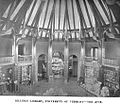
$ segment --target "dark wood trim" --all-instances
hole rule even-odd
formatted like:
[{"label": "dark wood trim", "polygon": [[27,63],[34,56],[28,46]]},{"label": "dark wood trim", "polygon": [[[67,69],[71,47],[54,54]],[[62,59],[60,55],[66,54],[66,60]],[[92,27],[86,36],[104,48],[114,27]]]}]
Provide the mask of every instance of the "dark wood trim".
[{"label": "dark wood trim", "polygon": [[106,25],[106,24],[100,13],[95,4],[92,0],[91,1],[91,3],[93,7],[98,15],[98,19],[100,19],[103,24]]},{"label": "dark wood trim", "polygon": [[[41,3],[36,14],[32,24],[31,26],[35,27],[37,27],[37,26],[39,23],[39,19],[41,15],[43,7],[44,7],[45,2],[41,1]],[[35,25],[34,24],[35,22]],[[33,26],[33,25],[34,25],[34,26]]]},{"label": "dark wood trim", "polygon": [[27,20],[26,25],[28,25],[29,20],[34,9],[35,5],[37,1],[37,0],[34,2],[34,3],[29,15]]},{"label": "dark wood trim", "polygon": [[[43,24],[43,28],[44,27],[46,19],[48,8],[50,0],[48,0],[45,13]],[[42,36],[43,32],[41,32],[40,39]]]},{"label": "dark wood trim", "polygon": [[[73,0],[71,0],[72,8],[73,17],[73,21],[74,29],[76,29],[75,22],[75,18],[74,11]],[[76,33],[73,33],[75,34],[75,37],[77,40]]]},{"label": "dark wood trim", "polygon": [[[110,21],[109,16],[101,0],[99,0],[99,2],[102,8],[105,13],[105,15],[106,15],[108,20]],[[103,1],[105,4],[104,0]]]},{"label": "dark wood trim", "polygon": [[[61,0],[59,0],[59,14],[58,27],[59,31],[60,29],[60,24],[61,12]],[[60,33],[58,33],[58,41],[59,39]]]}]

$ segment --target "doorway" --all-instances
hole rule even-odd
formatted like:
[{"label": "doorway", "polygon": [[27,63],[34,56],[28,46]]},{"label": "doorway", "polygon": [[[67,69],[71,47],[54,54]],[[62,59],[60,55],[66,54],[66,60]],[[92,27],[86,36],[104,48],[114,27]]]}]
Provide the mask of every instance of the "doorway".
[{"label": "doorway", "polygon": [[77,82],[77,78],[78,64],[78,59],[76,55],[72,55],[70,56],[69,57],[69,67],[68,74],[69,80],[76,80]]},{"label": "doorway", "polygon": [[47,58],[45,54],[43,54],[39,56],[38,59],[38,81],[47,79]]}]

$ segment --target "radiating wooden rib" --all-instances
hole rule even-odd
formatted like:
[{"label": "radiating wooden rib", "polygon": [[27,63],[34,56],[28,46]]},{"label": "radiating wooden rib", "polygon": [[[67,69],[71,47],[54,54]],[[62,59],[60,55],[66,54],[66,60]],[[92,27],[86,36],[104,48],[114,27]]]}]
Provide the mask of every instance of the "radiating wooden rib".
[{"label": "radiating wooden rib", "polygon": [[[85,4],[85,8],[87,13],[90,24],[91,28],[93,27],[92,24],[88,10],[85,0],[83,0],[84,4]],[[91,30],[93,35],[94,35],[94,30]]]},{"label": "radiating wooden rib", "polygon": [[[75,18],[74,11],[73,0],[71,0],[72,8],[73,17],[73,21],[74,29],[76,29],[75,22]],[[75,35],[75,40],[77,38],[76,35],[76,33],[74,33]]]},{"label": "radiating wooden rib", "polygon": [[10,3],[4,13],[2,17],[3,17],[7,18],[10,11],[10,6],[11,8],[12,3]]},{"label": "radiating wooden rib", "polygon": [[85,7],[87,14],[90,24],[91,27],[93,27],[92,24],[90,17],[87,6],[85,0],[83,0],[83,1],[85,5]]},{"label": "radiating wooden rib", "polygon": [[[2,2],[5,0],[2,0],[0,1],[0,5],[1,7],[0,7],[0,19],[1,19],[1,17],[3,17],[3,14],[5,13],[6,9],[12,1],[11,2],[10,1],[7,1],[6,5],[3,5]],[[2,6],[1,5],[2,5]],[[4,7],[3,7],[4,6]]]},{"label": "radiating wooden rib", "polygon": [[25,14],[30,4],[29,3],[31,2],[27,3],[27,0],[20,9],[16,15],[13,19],[14,22],[19,16],[19,18],[22,17],[23,14]]},{"label": "radiating wooden rib", "polygon": [[[85,26],[86,29],[87,27],[84,17],[82,13],[82,11],[80,7],[80,1],[79,4],[79,11],[81,15],[81,20]],[[88,35],[90,38],[89,32]]]},{"label": "radiating wooden rib", "polygon": [[[39,27],[37,26],[39,22],[39,18],[40,18],[41,14],[45,2],[41,2],[40,6],[39,7],[35,17],[32,23],[32,25],[31,26],[33,26],[33,27]],[[33,26],[33,24],[35,25]],[[35,24],[34,23],[35,23]]]},{"label": "radiating wooden rib", "polygon": [[67,0],[65,0],[66,4],[65,2],[66,6],[66,19],[68,20],[68,24],[70,30],[71,29],[70,24],[68,12]]},{"label": "radiating wooden rib", "polygon": [[[64,32],[65,30],[65,22],[68,21],[69,30],[70,28],[71,30],[70,26],[69,22],[70,24],[69,20],[67,7],[67,0],[65,0],[65,9],[64,20],[63,25],[64,23],[63,28]],[[64,40],[64,36],[63,34],[62,40]],[[72,37],[71,36],[71,38],[72,38]]]},{"label": "radiating wooden rib", "polygon": [[[51,12],[50,17],[47,28],[47,30],[52,23],[50,22],[52,21],[54,25],[55,23],[55,4],[56,4],[55,0],[54,1],[53,7]],[[47,32],[45,36],[46,38],[47,36]],[[54,28],[55,30],[55,25],[53,26]],[[50,23],[51,23],[51,24],[50,25]]]},{"label": "radiating wooden rib", "polygon": [[[42,28],[43,26],[43,29],[45,24],[47,13],[50,0],[48,0],[46,8],[45,13],[43,24]],[[43,32],[41,32],[40,39],[42,36]]]},{"label": "radiating wooden rib", "polygon": [[46,18],[47,16],[48,8],[50,4],[50,0],[48,0],[46,9],[45,14],[44,20],[43,23],[43,28],[45,25]]},{"label": "radiating wooden rib", "polygon": [[94,2],[93,1],[90,3],[93,3],[93,6],[99,16],[100,19],[104,26],[106,24],[100,13],[97,8]]},{"label": "radiating wooden rib", "polygon": [[[60,0],[59,5],[59,17],[58,26],[59,31],[60,29],[60,24],[61,12],[61,0]],[[60,33],[58,33],[58,41],[59,39]]]},{"label": "radiating wooden rib", "polygon": [[24,4],[26,0],[21,0],[13,12],[10,18],[10,20],[14,20],[15,17]]},{"label": "radiating wooden rib", "polygon": [[[65,31],[65,20],[66,16],[65,18],[66,12],[66,4],[64,3],[65,9],[64,15],[63,26],[63,31]],[[62,37],[62,40],[64,40],[64,34]],[[62,1],[66,2],[65,1],[65,0]]]},{"label": "radiating wooden rib", "polygon": [[11,15],[12,15],[13,11],[14,11],[16,3],[15,0],[12,0],[11,4],[12,2],[10,9],[10,11],[9,11],[7,19],[9,20]]},{"label": "radiating wooden rib", "polygon": [[[90,3],[92,4],[90,5],[93,12],[94,18],[95,16],[95,23],[96,21],[95,25],[96,23],[96,28],[100,27],[99,28],[99,29],[103,27],[102,22],[99,18],[99,14],[97,12],[95,8],[94,10],[94,4]],[[103,36],[98,36],[101,38]],[[94,33],[93,33],[94,35],[96,34]]]},{"label": "radiating wooden rib", "polygon": [[26,18],[25,17],[28,7],[29,9],[30,4],[31,3],[27,4],[27,1],[20,10],[19,12],[15,17],[13,21],[17,20],[15,19],[18,18],[17,21],[18,24],[21,24],[22,20]]},{"label": "radiating wooden rib", "polygon": [[27,25],[30,19],[32,13],[35,5],[37,1],[38,0],[35,0],[34,4],[33,5],[29,15],[27,20],[26,25]]},{"label": "radiating wooden rib", "polygon": [[[81,18],[82,18],[79,10],[80,10],[80,7],[79,2],[80,1],[76,0],[75,1],[77,5],[77,10],[79,15],[79,19],[81,24],[81,30],[83,35],[83,28],[84,30],[83,23],[83,22]],[[83,37],[85,37],[84,34]],[[78,28],[78,30],[79,30],[79,29]]]},{"label": "radiating wooden rib", "polygon": [[[51,25],[53,24],[53,32],[55,30],[55,5],[56,5],[56,0],[54,0],[53,16],[51,18],[52,21],[51,21]],[[53,37],[53,41],[55,39],[55,35],[52,36]],[[52,28],[52,25],[51,28]],[[52,22],[54,22],[52,23]],[[52,33],[53,34],[53,33]]]},{"label": "radiating wooden rib", "polygon": [[[9,21],[13,24],[19,25],[17,23],[7,19],[7,18],[2,17],[1,19],[4,21]],[[29,25],[26,25],[26,28],[35,29],[37,29],[37,27],[33,27]],[[102,25],[102,28],[106,29],[106,28],[110,26],[110,24],[104,24],[106,25]],[[51,29],[43,28],[39,28],[40,30],[45,31],[49,31]],[[82,28],[83,32],[85,29],[86,31],[91,30],[93,29],[91,28]],[[117,22],[113,22],[113,24],[115,27],[119,27]],[[68,31],[79,31],[79,29],[74,29],[76,30],[71,29],[69,30],[68,28]],[[57,30],[59,29],[55,29],[55,31],[65,31],[63,29]],[[98,19],[100,21],[98,18],[100,16],[96,15],[94,16],[98,16],[95,18]],[[93,13],[95,11],[94,9]],[[23,26],[23,24],[20,25]]]},{"label": "radiating wooden rib", "polygon": [[[99,0],[99,4],[100,3],[102,8],[105,13],[108,20],[110,21],[109,16],[102,2],[100,1],[102,0]],[[103,1],[104,3],[104,0]]]}]

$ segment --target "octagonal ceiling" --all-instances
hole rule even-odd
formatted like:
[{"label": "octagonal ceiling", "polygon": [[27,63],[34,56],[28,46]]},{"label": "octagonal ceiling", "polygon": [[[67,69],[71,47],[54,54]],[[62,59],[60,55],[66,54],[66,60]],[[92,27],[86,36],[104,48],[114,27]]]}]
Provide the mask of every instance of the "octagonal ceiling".
[{"label": "octagonal ceiling", "polygon": [[[120,5],[119,1],[113,0],[112,1],[114,2],[110,5],[109,0],[58,0],[0,0],[0,31],[1,31],[0,35],[3,36],[9,34],[11,34],[13,28],[17,30],[17,34],[15,35],[20,35],[24,37],[31,36],[33,36],[31,29],[33,30],[33,29],[37,30],[37,37],[42,38],[48,38],[49,36],[50,35],[46,33],[52,28],[56,32],[53,36],[54,41],[55,40],[62,40],[64,39],[64,35],[62,32],[66,30],[70,33],[69,35],[69,39],[74,40],[78,40],[84,37],[87,38],[92,38],[95,36],[95,32],[97,28],[101,27],[106,28],[112,26],[116,35],[119,36],[120,30],[119,26],[120,22],[119,16],[120,14]],[[80,32],[86,32],[85,36]],[[106,31],[111,32],[111,28]],[[98,33],[96,37],[100,37]]]}]

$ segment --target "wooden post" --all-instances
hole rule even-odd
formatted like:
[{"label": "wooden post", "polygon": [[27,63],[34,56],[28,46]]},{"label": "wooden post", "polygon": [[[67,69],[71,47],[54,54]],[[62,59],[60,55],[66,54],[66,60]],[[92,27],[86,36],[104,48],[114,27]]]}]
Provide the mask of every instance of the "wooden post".
[{"label": "wooden post", "polygon": [[13,46],[13,50],[14,60],[15,64],[18,64],[18,43],[16,35],[14,35],[13,38],[14,42]]},{"label": "wooden post", "polygon": [[81,41],[81,58],[80,56],[81,60],[80,58],[81,62],[80,66],[81,70],[81,74],[80,72],[81,75],[80,76],[84,78],[85,78],[85,70],[84,66],[85,54],[85,41]]},{"label": "wooden post", "polygon": [[98,51],[98,56],[99,70],[99,76],[98,80],[102,82],[104,81],[104,74],[103,76],[104,72],[102,68],[103,62],[103,51],[104,45],[103,47],[104,39],[103,37],[100,41],[99,43],[98,41],[99,50],[98,48],[99,53]]},{"label": "wooden post", "polygon": [[37,65],[36,56],[36,45],[37,39],[36,38],[32,38],[32,82],[33,84],[37,82],[37,68],[36,63]]},{"label": "wooden post", "polygon": [[80,67],[81,63],[81,59],[79,58],[81,58],[80,53],[79,51],[78,63],[78,67],[77,76],[77,80],[78,82],[81,75],[81,68]]},{"label": "wooden post", "polygon": [[[19,91],[20,83],[20,77],[18,76],[20,76],[18,68],[18,41],[15,33],[13,36],[13,41],[12,54],[14,58],[14,66],[15,64],[14,71],[14,81],[17,81],[17,85],[19,86],[15,86],[15,91]],[[18,89],[17,90],[17,88],[18,88]]]},{"label": "wooden post", "polygon": [[[52,77],[53,76],[53,73],[52,73],[52,39],[51,39],[51,35],[50,35],[50,37],[49,37],[49,43],[48,43],[48,78],[50,82],[54,78]],[[51,33],[50,33],[51,34]]]},{"label": "wooden post", "polygon": [[66,84],[68,80],[68,67],[69,53],[69,42],[67,30],[65,30],[65,39],[64,52],[64,78]]},{"label": "wooden post", "polygon": [[[53,75],[52,72],[52,41],[53,40],[49,39],[48,52],[48,76],[52,76]],[[49,79],[50,79],[50,78],[49,77]]]}]

